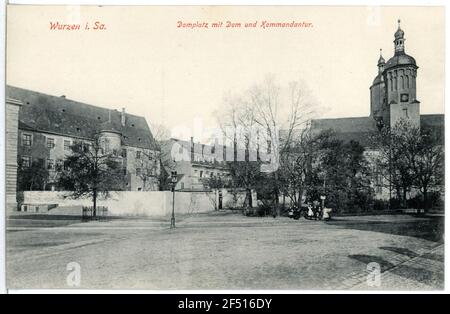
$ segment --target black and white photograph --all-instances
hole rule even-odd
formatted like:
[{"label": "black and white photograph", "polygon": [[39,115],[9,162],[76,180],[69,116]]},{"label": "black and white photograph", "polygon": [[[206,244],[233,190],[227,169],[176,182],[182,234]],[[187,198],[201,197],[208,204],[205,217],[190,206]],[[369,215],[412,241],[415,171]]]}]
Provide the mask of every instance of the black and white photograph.
[{"label": "black and white photograph", "polygon": [[[53,289],[88,290],[178,290],[413,291],[444,291],[445,156],[445,6],[216,6],[6,5],[6,58],[4,163],[5,185],[5,275],[7,291]],[[262,297],[244,306],[270,308],[270,299]]]}]

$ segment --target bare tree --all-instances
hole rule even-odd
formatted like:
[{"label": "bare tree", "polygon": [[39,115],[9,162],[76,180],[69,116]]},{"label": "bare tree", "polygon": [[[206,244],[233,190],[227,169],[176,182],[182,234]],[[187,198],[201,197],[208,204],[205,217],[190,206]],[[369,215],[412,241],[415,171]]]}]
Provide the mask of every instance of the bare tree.
[{"label": "bare tree", "polygon": [[311,183],[311,179],[313,175],[313,171],[316,171],[316,165],[320,159],[322,152],[323,143],[328,140],[331,135],[329,132],[322,132],[316,135],[311,129],[310,124],[292,134],[290,140],[291,144],[283,148],[283,152],[280,156],[280,160],[279,179],[284,196],[287,196],[294,205],[300,208],[302,204],[302,199]]},{"label": "bare tree", "polygon": [[[305,85],[300,82],[291,82],[287,88],[281,88],[272,76],[268,76],[262,83],[256,85],[246,92],[240,95],[228,98],[224,109],[220,114],[219,122],[224,129],[235,131],[226,133],[232,143],[244,142],[245,161],[239,163],[235,161],[230,164],[233,168],[231,173],[238,185],[244,187],[251,196],[251,189],[256,187],[262,176],[270,179],[274,203],[278,215],[279,211],[278,202],[284,179],[279,177],[280,173],[279,168],[280,155],[289,148],[292,143],[294,135],[298,130],[307,126],[313,112],[313,103]],[[249,156],[252,151],[256,152],[258,158],[253,162]],[[266,166],[266,171],[260,172],[261,166]],[[280,129],[283,133],[280,138]],[[267,191],[267,184],[264,189]],[[270,160],[270,164],[266,163]]]},{"label": "bare tree", "polygon": [[[264,139],[267,144],[268,152],[272,153],[275,158],[278,165],[280,161],[280,156],[284,154],[292,145],[295,134],[307,126],[312,114],[314,106],[309,100],[308,92],[305,85],[300,82],[291,82],[288,87],[287,92],[282,93],[281,89],[275,82],[274,78],[269,76],[263,82],[263,83],[252,88],[250,92],[251,106],[255,113],[254,115],[256,123],[265,131],[262,135],[266,137]],[[274,171],[267,173],[272,177],[274,202],[277,216],[280,214],[279,198],[282,191],[286,181],[286,176],[280,177],[280,174],[285,175],[278,166]],[[282,137],[278,134],[282,130]]]}]

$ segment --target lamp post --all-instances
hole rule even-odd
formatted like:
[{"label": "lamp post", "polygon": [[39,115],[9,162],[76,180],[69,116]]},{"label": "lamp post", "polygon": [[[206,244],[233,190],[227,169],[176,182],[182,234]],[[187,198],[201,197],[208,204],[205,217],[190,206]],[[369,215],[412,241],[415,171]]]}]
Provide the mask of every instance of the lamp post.
[{"label": "lamp post", "polygon": [[177,173],[176,171],[172,171],[171,174],[171,179],[173,196],[172,209],[172,213],[170,229],[175,228],[175,215],[174,211],[175,207],[175,188],[177,181]]}]

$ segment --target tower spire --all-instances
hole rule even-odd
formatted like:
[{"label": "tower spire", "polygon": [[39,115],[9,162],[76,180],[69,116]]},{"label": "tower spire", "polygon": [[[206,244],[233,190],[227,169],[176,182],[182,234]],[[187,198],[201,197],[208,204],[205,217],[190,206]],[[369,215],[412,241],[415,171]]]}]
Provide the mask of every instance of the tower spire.
[{"label": "tower spire", "polygon": [[395,53],[396,54],[403,54],[404,52],[404,40],[405,42],[404,36],[404,32],[401,28],[400,23],[401,25],[401,21],[402,20],[398,19],[398,28],[394,35]]},{"label": "tower spire", "polygon": [[377,65],[378,65],[379,73],[382,73],[384,71],[385,61],[385,60],[382,55],[382,50],[380,47],[380,55]]}]

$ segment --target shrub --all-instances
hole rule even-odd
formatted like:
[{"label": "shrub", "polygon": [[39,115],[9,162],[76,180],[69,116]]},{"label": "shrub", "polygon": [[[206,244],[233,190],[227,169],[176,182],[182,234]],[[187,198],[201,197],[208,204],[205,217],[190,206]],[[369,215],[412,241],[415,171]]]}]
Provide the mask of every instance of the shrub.
[{"label": "shrub", "polygon": [[389,204],[388,201],[384,200],[378,200],[378,199],[373,201],[373,210],[378,211],[385,210],[389,208]]}]

